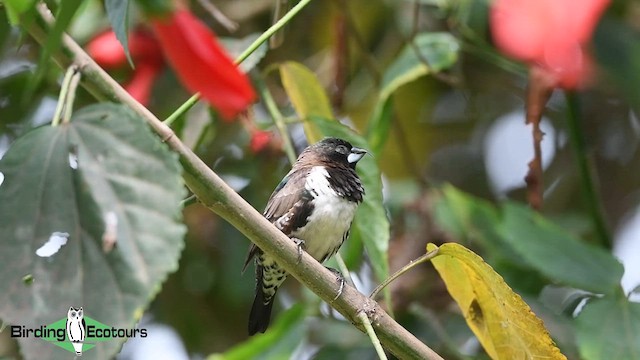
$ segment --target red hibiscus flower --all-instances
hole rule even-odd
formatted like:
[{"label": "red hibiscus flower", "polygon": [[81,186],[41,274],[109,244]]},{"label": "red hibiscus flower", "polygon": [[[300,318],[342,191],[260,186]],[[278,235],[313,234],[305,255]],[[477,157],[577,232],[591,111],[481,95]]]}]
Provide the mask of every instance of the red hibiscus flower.
[{"label": "red hibiscus flower", "polygon": [[215,36],[201,21],[188,11],[184,9],[179,9],[163,17],[151,19],[152,28],[164,52],[165,56],[186,88],[192,92],[199,92],[204,99],[217,109],[223,118],[227,120],[234,118],[239,112],[244,111],[255,98],[255,94],[248,79],[237,67],[218,43]]},{"label": "red hibiscus flower", "polygon": [[[130,81],[123,86],[129,93],[133,97],[139,102],[144,105],[148,105],[153,84],[164,67],[164,61],[162,53],[158,43],[152,35],[143,29],[136,29],[129,35],[129,46],[130,54],[135,65]],[[92,58],[101,66],[106,69],[110,69],[125,68],[128,64],[125,53],[120,43],[117,39],[113,31],[106,31],[90,41],[87,46],[87,51]]]},{"label": "red hibiscus flower", "polygon": [[490,19],[494,42],[504,53],[517,59],[525,61],[542,69],[553,78],[557,86],[571,90],[582,85],[591,77],[592,61],[586,49],[597,22],[609,3],[609,0],[584,0],[577,2],[573,0],[495,0],[491,8]]}]

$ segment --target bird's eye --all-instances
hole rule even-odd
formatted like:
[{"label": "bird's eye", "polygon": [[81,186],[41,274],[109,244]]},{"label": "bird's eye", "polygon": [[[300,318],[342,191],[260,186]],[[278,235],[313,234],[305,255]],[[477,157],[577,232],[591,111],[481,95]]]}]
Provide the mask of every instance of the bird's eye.
[{"label": "bird's eye", "polygon": [[72,317],[75,317],[76,315],[75,311],[74,313],[73,311],[71,314]]},{"label": "bird's eye", "polygon": [[336,148],[336,151],[339,153],[344,154],[346,155],[349,151],[346,146],[342,145],[338,145]]}]

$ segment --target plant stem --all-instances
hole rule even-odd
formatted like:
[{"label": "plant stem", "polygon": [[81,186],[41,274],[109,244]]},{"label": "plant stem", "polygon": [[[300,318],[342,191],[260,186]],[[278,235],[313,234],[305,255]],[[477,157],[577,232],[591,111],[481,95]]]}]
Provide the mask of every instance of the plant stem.
[{"label": "plant stem", "polygon": [[279,110],[271,94],[263,80],[258,77],[254,77],[254,83],[259,93],[261,98],[265,105],[278,130],[282,139],[285,152],[291,164],[294,164],[297,158],[296,154],[287,129],[283,115]]},{"label": "plant stem", "polygon": [[[283,27],[312,0],[302,0],[278,21],[268,29],[257,39],[235,60],[235,64],[238,65],[244,61],[263,43],[276,32]],[[169,126],[180,116],[185,113],[195,105],[200,98],[200,94],[196,93],[184,103],[163,122],[168,126]],[[290,156],[289,151],[286,155]],[[294,162],[296,157],[294,156]]]},{"label": "plant stem", "polygon": [[73,65],[68,67],[62,82],[57,104],[55,112],[52,121],[51,126],[58,126],[61,120],[66,101],[65,102],[69,88],[69,85],[73,76],[75,70]]},{"label": "plant stem", "polygon": [[192,96],[168,117],[163,121],[167,126],[171,126],[174,121],[188,111],[197,103],[200,98],[200,93],[197,93]]},{"label": "plant stem", "polygon": [[414,267],[420,264],[430,260],[438,254],[438,248],[424,254],[417,259],[413,260],[403,267],[397,271],[383,282],[375,288],[369,297],[373,299],[377,296],[379,292],[387,286],[396,279]]},{"label": "plant stem", "polygon": [[75,100],[76,90],[81,78],[81,74],[78,70],[77,66],[74,65],[69,68],[72,70],[72,73],[68,86],[62,119],[62,124],[68,123],[71,119],[73,111],[73,104]]},{"label": "plant stem", "polygon": [[335,255],[335,259],[338,265],[338,267],[345,280],[350,286],[355,287],[355,285],[353,281],[353,279],[344,260],[340,254],[341,253],[336,253]]},{"label": "plant stem", "polygon": [[358,317],[363,325],[375,349],[379,359],[383,360],[387,360],[387,357],[373,328],[369,319],[367,315],[363,310],[358,313]]},{"label": "plant stem", "polygon": [[603,208],[596,184],[597,180],[594,167],[591,159],[588,155],[587,147],[584,135],[580,121],[581,117],[579,101],[576,94],[572,92],[565,92],[567,107],[567,116],[569,137],[577,164],[580,177],[582,195],[593,223],[599,244],[609,249],[612,244],[611,236],[606,222]]},{"label": "plant stem", "polygon": [[262,44],[270,38],[274,34],[283,27],[294,17],[307,5],[312,1],[310,0],[300,0],[296,5],[279,20],[257,38],[236,60],[236,65],[242,62]]}]

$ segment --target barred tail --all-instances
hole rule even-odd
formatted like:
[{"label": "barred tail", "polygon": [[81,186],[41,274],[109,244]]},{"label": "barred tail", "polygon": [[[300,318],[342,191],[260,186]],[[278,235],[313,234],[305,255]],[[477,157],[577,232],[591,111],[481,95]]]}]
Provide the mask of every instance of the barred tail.
[{"label": "barred tail", "polygon": [[248,330],[250,336],[260,332],[264,333],[269,324],[274,300],[277,290],[287,277],[286,271],[271,259],[263,254],[261,254],[256,261],[256,285],[255,296],[249,319]]}]

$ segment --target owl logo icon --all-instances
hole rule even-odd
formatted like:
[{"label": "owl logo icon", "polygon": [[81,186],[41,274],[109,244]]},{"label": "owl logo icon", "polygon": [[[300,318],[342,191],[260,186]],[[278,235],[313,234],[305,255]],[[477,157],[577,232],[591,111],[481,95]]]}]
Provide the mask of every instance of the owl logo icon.
[{"label": "owl logo icon", "polygon": [[82,356],[82,351],[83,343],[85,339],[86,335],[86,325],[83,314],[83,307],[78,308],[70,307],[67,315],[66,330],[68,339],[72,342],[72,344],[77,356]]}]

